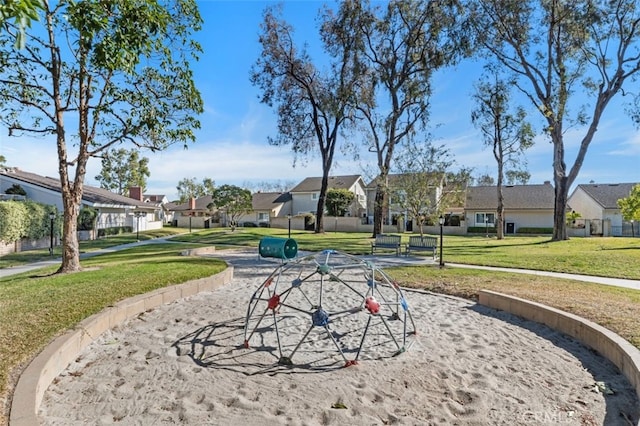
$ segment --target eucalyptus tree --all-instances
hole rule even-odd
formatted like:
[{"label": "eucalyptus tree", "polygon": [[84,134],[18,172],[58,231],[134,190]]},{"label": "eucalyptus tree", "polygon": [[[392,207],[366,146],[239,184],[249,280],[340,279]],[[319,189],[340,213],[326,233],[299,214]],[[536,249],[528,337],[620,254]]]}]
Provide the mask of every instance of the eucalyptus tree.
[{"label": "eucalyptus tree", "polygon": [[[281,11],[276,7],[268,7],[265,11],[259,40],[263,49],[252,69],[251,82],[261,90],[261,101],[277,111],[277,136],[268,138],[269,143],[275,145],[290,145],[295,156],[294,167],[299,157],[319,153],[322,165],[322,177],[316,212],[315,232],[320,233],[324,231],[323,219],[329,177],[339,139],[347,129],[352,117],[350,110],[358,80],[361,76],[357,67],[355,39],[352,30],[354,16],[342,13],[335,15],[331,9],[324,9],[320,14],[320,36],[326,56],[313,61],[305,46],[297,47],[294,37],[294,29],[281,18]],[[320,68],[324,61],[328,61],[328,69]],[[339,5],[342,12],[350,1]]]},{"label": "eucalyptus tree", "polygon": [[520,168],[521,169],[511,169],[506,171],[505,176],[506,181],[507,185],[524,185],[528,184],[528,183],[531,178],[530,172],[524,169]]},{"label": "eucalyptus tree", "polygon": [[531,126],[526,120],[527,114],[523,107],[517,107],[513,111],[510,107],[511,102],[510,85],[507,81],[500,79],[494,71],[488,79],[477,84],[473,98],[477,107],[471,112],[471,119],[474,125],[480,130],[483,144],[491,148],[497,167],[497,183],[496,188],[497,194],[496,227],[498,239],[504,239],[504,198],[503,189],[506,172],[512,170],[522,173],[526,166],[524,152],[533,145],[534,133]]},{"label": "eucalyptus tree", "polygon": [[191,39],[192,32],[200,28],[201,20],[195,0],[156,1],[152,0],[114,0],[108,1],[62,0],[54,2],[44,1],[42,31],[27,30],[25,49],[12,49],[6,38],[14,37],[18,27],[10,24],[0,40],[0,52],[7,59],[0,71],[0,100],[5,110],[0,119],[10,131],[10,135],[33,134],[43,136],[42,144],[55,142],[64,213],[62,262],[58,272],[71,272],[80,270],[77,223],[88,159],[122,143],[159,151],[174,143],[186,144],[194,139],[193,130],[200,126],[197,116],[203,109],[201,97],[195,87],[189,62],[196,59],[201,47]]},{"label": "eucalyptus tree", "polygon": [[357,25],[353,29],[359,39],[361,71],[365,76],[359,90],[357,109],[362,120],[367,148],[376,155],[378,174],[374,208],[374,235],[382,231],[384,207],[388,200],[388,177],[397,145],[425,129],[429,116],[430,99],[432,91],[431,78],[435,71],[455,62],[467,52],[467,40],[462,27],[463,8],[457,0],[393,0],[383,5],[370,6],[369,2],[346,2],[343,9],[358,16]]},{"label": "eucalyptus tree", "polygon": [[178,194],[180,203],[183,203],[187,201],[191,198],[199,198],[208,195],[213,195],[215,191],[215,183],[213,179],[209,178],[203,178],[202,182],[198,183],[195,177],[193,178],[184,178],[179,181],[176,187]]},{"label": "eucalyptus tree", "polygon": [[[488,54],[517,77],[516,85],[540,114],[545,124],[545,131],[553,144],[553,170],[555,193],[553,241],[568,239],[565,219],[568,191],[578,175],[604,112],[610,101],[624,89],[640,71],[640,56],[638,49],[640,34],[640,6],[636,0],[597,1],[592,0],[474,0],[470,2],[473,11],[473,20],[479,42]],[[577,152],[572,163],[568,163],[565,132],[572,127],[582,131]]]},{"label": "eucalyptus tree", "polygon": [[146,157],[141,157],[137,149],[113,149],[105,151],[101,160],[101,170],[99,175],[94,178],[100,183],[100,187],[111,191],[121,195],[128,195],[129,188],[139,186],[144,192],[146,188],[147,179],[150,175],[149,164],[149,159]]}]

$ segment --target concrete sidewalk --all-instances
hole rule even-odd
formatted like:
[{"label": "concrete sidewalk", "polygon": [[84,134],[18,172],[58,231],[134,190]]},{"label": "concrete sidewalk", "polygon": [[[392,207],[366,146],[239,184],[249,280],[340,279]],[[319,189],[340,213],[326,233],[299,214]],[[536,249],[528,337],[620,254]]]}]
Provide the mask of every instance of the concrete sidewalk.
[{"label": "concrete sidewalk", "polygon": [[[513,268],[495,267],[449,263],[445,263],[445,267],[451,267],[486,270],[554,277],[560,278],[607,285],[640,290],[640,280],[635,280],[564,273],[530,270]],[[362,257],[384,267],[427,265],[435,265],[436,261],[428,257],[408,256],[374,256],[368,255]],[[54,265],[60,265],[61,259],[59,258],[10,268],[0,269],[0,278],[1,278]],[[112,247],[85,253],[81,253],[80,258],[83,259],[102,254],[114,252],[145,244],[162,243],[167,241],[170,237],[155,238],[157,239],[145,240],[136,242]]]},{"label": "concrete sidewalk", "polygon": [[601,284],[640,290],[640,280],[635,280],[615,278],[591,276],[585,275],[553,272],[529,270],[512,268],[494,267],[471,265],[450,263],[446,263],[446,266],[451,267],[486,270],[535,275],[544,276],[581,281]]}]

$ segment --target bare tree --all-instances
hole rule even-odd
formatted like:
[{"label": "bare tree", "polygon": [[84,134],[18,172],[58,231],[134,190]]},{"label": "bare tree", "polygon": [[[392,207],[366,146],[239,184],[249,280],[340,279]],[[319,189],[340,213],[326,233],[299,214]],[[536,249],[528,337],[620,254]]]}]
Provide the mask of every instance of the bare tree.
[{"label": "bare tree", "polygon": [[262,103],[276,107],[278,118],[278,135],[268,140],[275,145],[290,145],[296,156],[319,152],[322,164],[323,175],[317,205],[315,233],[323,232],[323,218],[328,181],[340,133],[351,117],[349,110],[359,74],[355,62],[355,39],[350,30],[352,17],[343,13],[335,17],[329,8],[323,11],[320,33],[325,50],[330,58],[330,69],[324,73],[318,69],[304,47],[299,50],[294,41],[293,28],[280,18],[276,9],[269,7],[265,11],[260,40],[263,50],[252,71],[252,82],[262,90]]},{"label": "bare tree", "polygon": [[7,60],[0,69],[0,101],[7,112],[0,119],[9,129],[11,136],[26,133],[55,137],[64,216],[62,262],[58,272],[73,272],[81,269],[77,233],[77,219],[81,203],[88,159],[123,142],[160,151],[172,143],[186,143],[195,139],[192,130],[200,125],[195,116],[202,111],[202,100],[194,85],[189,63],[201,49],[190,38],[192,31],[199,29],[201,19],[194,0],[161,1],[143,0],[133,3],[127,0],[98,1],[74,1],[44,2],[44,32],[27,32],[26,48],[20,50],[12,49],[5,37],[14,37],[19,28],[9,25],[8,34],[2,34],[0,52]]},{"label": "bare tree", "polygon": [[247,181],[243,182],[242,187],[249,189],[253,192],[287,192],[295,186],[298,182],[291,180],[277,180],[273,181],[267,181],[251,182]]},{"label": "bare tree", "polygon": [[504,201],[503,186],[507,167],[521,169],[527,163],[523,159],[524,151],[533,145],[534,134],[530,124],[526,120],[526,111],[521,107],[517,107],[514,112],[510,112],[510,84],[500,79],[495,72],[489,77],[494,80],[482,82],[476,86],[476,91],[473,97],[477,106],[472,112],[471,117],[473,123],[481,132],[484,145],[492,148],[493,155],[497,165],[497,197],[498,201],[496,219],[497,239],[504,239]]},{"label": "bare tree", "polygon": [[[470,3],[478,40],[488,53],[518,78],[516,85],[541,114],[546,125],[545,131],[553,145],[553,164],[555,195],[553,241],[568,239],[565,218],[569,189],[577,177],[606,107],[613,98],[622,91],[627,80],[637,75],[640,68],[640,58],[637,47],[640,36],[640,17],[636,0],[621,0],[602,2],[590,0],[477,0]],[[585,130],[572,165],[567,166],[564,136],[569,127],[579,127]]]},{"label": "bare tree", "polygon": [[382,231],[384,207],[388,201],[388,178],[396,146],[424,129],[428,119],[431,91],[431,77],[436,70],[453,63],[466,52],[466,40],[458,18],[462,15],[462,7],[457,0],[435,1],[422,0],[418,1],[392,0],[380,8],[370,6],[367,1],[363,7],[360,2],[348,2],[343,9],[360,16],[354,29],[361,41],[358,45],[363,49],[360,56],[362,72],[366,77],[359,93],[357,108],[363,119],[368,149],[376,155],[378,174],[374,208],[374,219],[373,236]]},{"label": "bare tree", "polygon": [[390,199],[392,203],[404,209],[415,222],[421,235],[423,235],[423,226],[428,219],[432,220],[445,210],[444,200],[447,174],[454,163],[450,152],[441,146],[435,146],[429,143],[414,144],[410,143],[404,146],[398,153],[394,169],[398,173],[394,180],[394,185],[390,190]]}]

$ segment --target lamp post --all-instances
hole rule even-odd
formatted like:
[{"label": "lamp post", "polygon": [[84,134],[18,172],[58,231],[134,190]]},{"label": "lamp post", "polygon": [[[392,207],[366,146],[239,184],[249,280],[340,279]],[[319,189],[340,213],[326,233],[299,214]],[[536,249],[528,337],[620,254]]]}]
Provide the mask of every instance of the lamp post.
[{"label": "lamp post", "polygon": [[146,216],[146,212],[136,211],[134,214],[137,220],[136,233],[136,240],[139,241],[139,223],[140,217],[144,217]]},{"label": "lamp post", "polygon": [[439,264],[440,268],[444,267],[443,254],[443,227],[445,220],[443,216],[444,215],[440,215],[438,220],[440,227],[440,249]]},{"label": "lamp post", "polygon": [[291,236],[291,218],[292,218],[291,214],[289,214],[287,215],[288,223],[288,237],[290,240]]},{"label": "lamp post", "polygon": [[53,256],[54,238],[54,230],[53,232],[55,215],[54,211],[49,213],[50,223],[50,246],[49,250],[50,252],[50,256]]},{"label": "lamp post", "polygon": [[485,220],[485,231],[486,237],[487,239],[489,235],[488,234],[488,218],[485,214],[484,222]]},{"label": "lamp post", "polygon": [[634,224],[634,220],[629,221],[631,222],[632,237],[635,237]]}]

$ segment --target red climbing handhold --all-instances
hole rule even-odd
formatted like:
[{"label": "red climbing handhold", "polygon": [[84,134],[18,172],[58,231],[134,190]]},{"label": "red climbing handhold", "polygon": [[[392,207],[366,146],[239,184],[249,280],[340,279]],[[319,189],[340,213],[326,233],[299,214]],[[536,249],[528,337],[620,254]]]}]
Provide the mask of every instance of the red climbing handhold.
[{"label": "red climbing handhold", "polygon": [[274,310],[278,307],[280,299],[280,295],[276,294],[269,299],[268,304],[268,308],[272,310]]},{"label": "red climbing handhold", "polygon": [[373,297],[370,296],[365,299],[365,307],[371,314],[375,314],[379,313],[380,309],[380,303],[376,301]]}]

